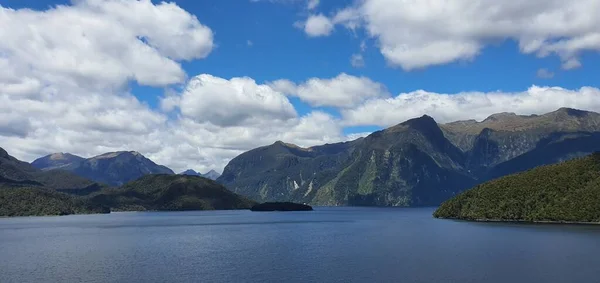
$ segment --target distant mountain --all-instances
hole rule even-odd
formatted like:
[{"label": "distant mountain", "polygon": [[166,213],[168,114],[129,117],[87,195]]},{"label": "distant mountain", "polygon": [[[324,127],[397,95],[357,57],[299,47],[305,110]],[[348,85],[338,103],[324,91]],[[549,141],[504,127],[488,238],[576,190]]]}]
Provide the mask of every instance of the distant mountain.
[{"label": "distant mountain", "polygon": [[259,201],[289,201],[319,205],[346,205],[413,206],[436,205],[477,184],[493,178],[547,164],[582,156],[600,150],[600,114],[572,109],[563,108],[543,115],[522,116],[509,113],[495,114],[480,122],[474,120],[437,124],[431,117],[425,116],[413,119],[354,141],[304,148],[282,142],[278,142],[243,153],[229,162],[218,182],[236,192]]},{"label": "distant mountain", "polygon": [[183,172],[179,173],[179,175],[183,175],[196,176],[202,176],[202,174],[195,171],[191,169],[189,169]]},{"label": "distant mountain", "polygon": [[[113,186],[119,186],[130,181],[137,179],[142,176],[150,174],[174,174],[172,170],[164,166],[157,164],[135,151],[121,151],[107,153],[90,158],[81,160],[77,162],[77,158],[70,157],[52,159],[52,156],[62,157],[66,154],[53,154],[46,156],[34,161],[32,164],[37,164],[38,168],[47,171],[56,170],[57,167],[71,172],[79,176],[98,182],[107,184]],[[62,161],[62,160],[76,160],[72,162]]]},{"label": "distant mountain", "polygon": [[202,174],[202,178],[203,177],[213,180],[217,180],[220,176],[220,174],[213,170],[210,170],[210,171],[204,174]]},{"label": "distant mountain", "polygon": [[561,108],[556,111],[541,115],[533,115],[525,116],[512,113],[493,114],[482,122],[471,121],[461,121],[440,125],[447,138],[464,151],[468,153],[468,166],[480,170],[490,168],[533,150],[542,145],[550,138],[557,140],[571,136],[575,133],[600,133],[600,114],[596,113],[567,108]]},{"label": "distant mountain", "polygon": [[180,175],[200,176],[213,180],[216,180],[220,175],[220,174],[213,170],[211,170],[207,173],[206,174],[202,174],[191,169],[189,169],[185,171],[180,173]]},{"label": "distant mountain", "polygon": [[201,210],[248,209],[257,203],[256,202],[235,194],[216,182],[199,176],[181,175],[146,175],[119,188],[106,189],[89,198],[92,203],[104,205],[110,207],[114,210]]},{"label": "distant mountain", "polygon": [[600,153],[596,153],[583,158],[579,158],[557,164],[543,166],[521,173],[506,176],[484,183],[445,202],[435,211],[434,216],[440,218],[453,218],[471,220],[530,221],[600,222]]},{"label": "distant mountain", "polygon": [[[85,160],[78,166],[60,166],[61,169],[51,169],[44,171],[9,155],[4,149],[0,148],[0,216],[66,215],[68,214],[107,213],[111,210],[179,210],[236,209],[248,209],[257,203],[229,191],[212,180],[197,176],[165,175],[167,174],[147,175],[148,167],[158,168],[164,171],[171,172],[168,168],[156,165],[135,152],[119,152],[106,154]],[[75,170],[94,169],[87,172],[114,172],[114,170],[122,170],[130,176],[133,169],[144,176],[119,188],[111,188],[95,183],[64,170],[66,168],[75,168]],[[59,163],[45,163],[55,167]],[[50,160],[58,160],[62,158],[50,158]],[[44,164],[41,160],[38,164]]]},{"label": "distant mountain", "polygon": [[81,157],[68,153],[54,153],[37,159],[30,164],[37,168],[45,171],[49,170],[58,169],[68,169],[69,167],[73,168],[79,166],[79,164],[85,160],[85,158]]},{"label": "distant mountain", "polygon": [[61,191],[82,192],[89,192],[99,190],[103,185],[96,183],[72,173],[62,170],[55,170],[51,173],[48,171],[43,171],[34,167],[28,163],[19,160],[9,155],[4,149],[0,148],[0,185],[21,186],[43,186],[52,189]]}]

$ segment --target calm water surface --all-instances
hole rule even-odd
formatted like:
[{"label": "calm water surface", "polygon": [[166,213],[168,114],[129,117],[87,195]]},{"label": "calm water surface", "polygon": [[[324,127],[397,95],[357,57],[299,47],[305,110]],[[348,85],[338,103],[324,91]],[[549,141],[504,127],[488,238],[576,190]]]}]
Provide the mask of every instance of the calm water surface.
[{"label": "calm water surface", "polygon": [[600,282],[600,227],[557,225],[533,225],[474,223],[435,219],[431,217],[432,209],[357,208],[317,208],[314,212],[266,213],[243,211],[116,213],[105,215],[17,218],[0,219],[0,282],[299,282]]}]

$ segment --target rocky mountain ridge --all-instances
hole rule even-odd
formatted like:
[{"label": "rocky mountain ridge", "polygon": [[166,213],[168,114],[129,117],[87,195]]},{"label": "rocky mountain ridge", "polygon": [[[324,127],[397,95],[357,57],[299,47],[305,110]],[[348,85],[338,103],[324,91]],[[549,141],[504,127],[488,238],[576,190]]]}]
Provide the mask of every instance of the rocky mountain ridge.
[{"label": "rocky mountain ridge", "polygon": [[120,151],[106,153],[86,159],[67,153],[56,153],[45,156],[34,161],[32,165],[44,171],[49,171],[59,169],[71,172],[79,176],[101,183],[113,186],[118,186],[137,179],[145,175],[152,174],[175,174],[172,170],[164,166],[155,163],[138,152],[134,151]]},{"label": "rocky mountain ridge", "polygon": [[434,119],[426,115],[371,134],[364,138],[349,142],[304,148],[282,142],[248,151],[233,159],[227,166],[218,181],[234,191],[259,201],[288,201],[301,202],[317,205],[373,205],[414,206],[437,205],[460,192],[489,179],[547,164],[582,156],[600,149],[600,114],[568,108],[562,108],[546,114],[525,116],[508,113],[495,114],[480,122],[472,120],[441,124],[436,123]]}]

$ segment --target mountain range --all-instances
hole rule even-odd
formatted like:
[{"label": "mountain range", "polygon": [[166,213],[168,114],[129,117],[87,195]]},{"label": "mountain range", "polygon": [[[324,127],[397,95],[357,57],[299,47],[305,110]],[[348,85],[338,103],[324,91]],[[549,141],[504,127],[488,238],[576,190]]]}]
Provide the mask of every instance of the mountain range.
[{"label": "mountain range", "polygon": [[189,169],[185,171],[180,173],[180,175],[200,176],[213,180],[216,180],[220,175],[219,173],[213,170],[211,170],[208,172],[204,174],[197,172],[191,169]]},{"label": "mountain range", "polygon": [[[107,213],[111,211],[128,210],[198,210],[221,209],[246,209],[256,204],[255,202],[231,192],[221,185],[205,177],[168,174],[147,174],[120,187],[111,187],[88,180],[72,172],[85,172],[75,170],[71,172],[64,170],[86,166],[76,163],[89,162],[72,155],[64,154],[54,154],[38,161],[38,166],[45,165],[46,170],[39,169],[26,162],[21,161],[9,155],[4,149],[0,148],[0,216],[60,215],[90,213]],[[112,159],[115,164],[101,165],[100,168],[110,168],[107,172],[111,170],[119,170],[119,166],[124,166],[128,163],[139,169],[142,165],[136,163],[147,163],[147,159],[139,157],[139,154],[122,152],[102,155],[99,162]],[[128,155],[136,156],[134,163]]]},{"label": "mountain range", "polygon": [[59,191],[92,191],[99,190],[103,185],[89,180],[78,175],[64,170],[52,170],[52,172],[44,171],[36,168],[30,164],[19,160],[9,155],[4,149],[0,148],[0,186],[42,186]]},{"label": "mountain range", "polygon": [[162,165],[158,165],[138,152],[132,151],[121,151],[117,152],[110,152],[86,159],[78,156],[67,153],[53,153],[35,160],[31,165],[45,172],[57,170],[62,170],[67,171],[84,178],[112,186],[119,186],[149,174],[175,174],[172,170]]},{"label": "mountain range", "polygon": [[304,148],[279,141],[273,144],[248,151],[231,160],[217,180],[233,191],[259,201],[291,201],[322,205],[424,206],[437,205],[465,190],[488,180],[539,166],[558,162],[589,154],[600,149],[600,114],[568,108],[562,108],[543,115],[517,115],[513,113],[501,113],[492,115],[482,121],[471,120],[440,124],[427,115],[413,119],[353,141]]}]

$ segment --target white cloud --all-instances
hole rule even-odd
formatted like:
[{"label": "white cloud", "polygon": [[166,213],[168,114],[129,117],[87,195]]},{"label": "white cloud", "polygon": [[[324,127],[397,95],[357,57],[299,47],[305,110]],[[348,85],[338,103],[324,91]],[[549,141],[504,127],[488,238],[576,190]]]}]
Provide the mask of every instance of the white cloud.
[{"label": "white cloud", "polygon": [[200,122],[187,118],[182,118],[171,125],[168,133],[161,139],[164,144],[161,149],[154,152],[151,156],[156,160],[172,167],[182,169],[193,168],[203,172],[212,169],[219,171],[234,157],[248,150],[261,146],[267,145],[280,140],[306,147],[310,146],[343,141],[347,139],[343,134],[339,121],[328,114],[316,111],[301,117],[296,117],[285,120],[258,119],[251,125],[236,125],[225,127],[216,126],[208,122]]},{"label": "white cloud", "polygon": [[389,96],[386,88],[381,84],[373,81],[366,77],[358,77],[342,73],[334,78],[328,79],[312,78],[298,85],[288,80],[280,80],[269,83],[273,88],[287,94],[296,96],[313,106],[317,106],[352,107],[368,99]]},{"label": "white cloud", "polygon": [[570,90],[558,87],[544,87],[532,86],[526,91],[514,93],[496,92],[485,93],[481,92],[465,92],[453,94],[434,93],[421,90],[408,93],[402,93],[395,97],[386,99],[375,99],[367,101],[362,105],[353,109],[341,110],[345,126],[372,125],[387,127],[424,114],[430,115],[440,123],[471,119],[482,120],[494,113],[507,112],[513,112],[517,114],[541,114],[553,111],[562,107],[568,107],[585,110],[600,112],[600,88],[584,87],[577,90]]},{"label": "white cloud", "polygon": [[350,61],[352,66],[356,68],[364,67],[365,63],[362,54],[353,54],[351,57]]},{"label": "white cloud", "polygon": [[[284,120],[296,117],[295,109],[286,97],[281,93],[266,85],[259,85],[252,79],[247,77],[233,78],[229,80],[212,76],[207,74],[202,74],[191,79],[181,96],[176,102],[183,115],[200,122],[208,122],[220,126],[228,126],[254,123],[258,120],[269,119]],[[174,97],[167,97],[167,102],[163,102],[163,106],[174,102]]]},{"label": "white cloud", "polygon": [[553,78],[555,76],[554,72],[551,71],[545,68],[539,68],[536,74],[538,78],[547,79]]},{"label": "white cloud", "polygon": [[308,0],[307,7],[308,10],[312,10],[316,8],[319,4],[320,1],[318,0]]},{"label": "white cloud", "polygon": [[186,76],[180,65],[174,60],[188,60],[206,57],[213,48],[213,38],[212,31],[201,23],[193,16],[172,3],[152,4],[149,0],[137,1],[113,0],[79,0],[71,6],[59,6],[43,11],[37,11],[25,9],[16,10],[0,7],[0,53],[4,55],[2,65],[9,67],[4,71],[24,80],[27,84],[10,80],[3,82],[11,85],[2,88],[33,87],[30,92],[37,92],[35,85],[59,84],[99,89],[120,87],[128,81],[134,80],[143,85],[160,86],[184,81]]},{"label": "white cloud", "polygon": [[[600,18],[596,17],[596,12],[600,10],[600,0],[577,0],[573,1],[551,0],[512,1],[474,0],[425,1],[419,0],[364,0],[337,13],[327,19],[320,18],[320,22],[344,25],[352,29],[362,25],[369,35],[378,40],[380,51],[390,63],[406,70],[412,70],[464,60],[473,60],[489,43],[510,39],[519,42],[520,52],[545,57],[551,55],[558,55],[563,63],[563,69],[572,69],[580,66],[579,55],[585,51],[600,51]],[[334,27],[328,27],[328,33],[319,33],[324,36],[330,34]]]},{"label": "white cloud", "polygon": [[309,16],[305,23],[299,26],[303,27],[306,34],[311,37],[328,36],[333,31],[334,25],[327,17],[322,14],[313,15]]}]

